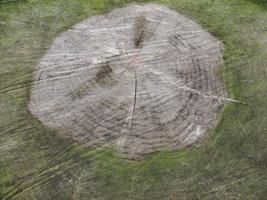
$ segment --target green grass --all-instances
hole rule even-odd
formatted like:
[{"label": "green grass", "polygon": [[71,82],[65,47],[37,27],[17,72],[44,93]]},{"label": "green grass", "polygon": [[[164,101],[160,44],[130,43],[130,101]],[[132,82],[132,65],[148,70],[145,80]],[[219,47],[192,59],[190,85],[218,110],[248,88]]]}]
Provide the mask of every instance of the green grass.
[{"label": "green grass", "polygon": [[[73,199],[112,199],[116,200],[135,199],[171,199],[238,199],[242,200],[265,199],[267,195],[267,66],[266,58],[267,52],[267,10],[263,0],[159,0],[154,2],[163,3],[194,19],[218,38],[224,42],[225,46],[224,63],[219,73],[226,85],[230,97],[247,103],[245,104],[230,103],[225,107],[218,125],[210,138],[201,145],[175,152],[160,152],[147,156],[144,160],[134,162],[121,159],[116,152],[109,149],[100,151],[83,148],[61,138],[52,130],[44,126],[30,115],[27,107],[32,79],[32,73],[38,61],[58,34],[85,18],[100,12],[105,12],[113,8],[135,1],[119,0],[45,0],[11,1],[5,0],[0,2],[0,199],[38,199],[53,200],[60,199],[64,200]],[[149,2],[140,0],[135,2]]]}]

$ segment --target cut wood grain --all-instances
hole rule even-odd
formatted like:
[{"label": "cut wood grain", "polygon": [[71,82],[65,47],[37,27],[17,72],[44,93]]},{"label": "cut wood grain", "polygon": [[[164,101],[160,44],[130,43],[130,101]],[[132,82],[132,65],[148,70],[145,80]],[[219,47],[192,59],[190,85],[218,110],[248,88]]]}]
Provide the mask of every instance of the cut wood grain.
[{"label": "cut wood grain", "polygon": [[218,68],[221,61],[223,49],[223,44],[193,21],[164,6],[153,4],[131,5],[118,9],[106,14],[94,16],[76,25],[56,38],[51,47],[42,59],[36,69],[30,103],[30,109],[32,113],[48,126],[55,128],[78,143],[90,147],[111,146],[116,148],[125,158],[137,158],[146,154],[165,149],[175,150],[195,143],[207,135],[208,131],[216,125],[217,114],[220,107],[228,100],[223,85],[217,76]]}]

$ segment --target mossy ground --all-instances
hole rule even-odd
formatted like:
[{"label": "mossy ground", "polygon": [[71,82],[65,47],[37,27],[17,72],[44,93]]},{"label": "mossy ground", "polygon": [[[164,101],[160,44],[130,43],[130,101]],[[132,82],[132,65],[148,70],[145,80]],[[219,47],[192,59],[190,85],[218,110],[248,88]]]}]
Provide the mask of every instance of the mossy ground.
[{"label": "mossy ground", "polygon": [[233,98],[247,103],[244,104],[232,103],[225,106],[220,122],[210,138],[201,145],[175,152],[162,152],[147,156],[144,160],[134,162],[121,159],[116,153],[111,150],[96,151],[74,145],[61,138],[52,130],[44,126],[36,119],[32,117],[28,110],[28,103],[33,71],[38,61],[58,34],[85,18],[100,12],[104,12],[127,3],[136,2],[142,3],[147,1],[113,0],[42,0],[15,1],[1,0],[0,5],[0,199],[43,199],[48,200],[65,199],[143,199],[180,199],[264,199],[267,195],[267,64],[267,11],[264,0],[159,0],[154,2],[163,3],[194,19],[218,38],[224,42],[225,46],[224,62],[219,74],[226,84],[229,95]]}]

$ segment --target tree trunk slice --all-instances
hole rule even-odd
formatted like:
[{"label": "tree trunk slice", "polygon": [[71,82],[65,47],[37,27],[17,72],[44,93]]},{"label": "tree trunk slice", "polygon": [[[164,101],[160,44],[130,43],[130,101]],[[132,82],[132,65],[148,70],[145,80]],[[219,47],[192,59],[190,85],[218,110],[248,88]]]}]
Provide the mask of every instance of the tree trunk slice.
[{"label": "tree trunk slice", "polygon": [[123,156],[131,159],[160,150],[175,150],[195,143],[207,135],[209,130],[215,126],[218,112],[224,101],[225,92],[222,84],[217,76],[218,69],[221,59],[224,45],[193,21],[164,6],[153,4],[131,5],[123,8],[116,9],[109,13],[92,17],[76,25],[56,38],[48,52],[41,60],[35,71],[30,104],[31,113],[39,118],[45,125],[58,129],[60,133],[72,139],[78,143],[90,147],[111,146],[117,149]]}]

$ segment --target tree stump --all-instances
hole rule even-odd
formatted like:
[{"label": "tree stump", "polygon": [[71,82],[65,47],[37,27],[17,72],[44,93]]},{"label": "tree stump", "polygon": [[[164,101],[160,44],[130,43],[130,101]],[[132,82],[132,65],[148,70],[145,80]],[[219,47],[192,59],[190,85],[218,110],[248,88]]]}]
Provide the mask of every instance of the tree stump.
[{"label": "tree stump", "polygon": [[164,6],[156,4],[132,5],[114,10],[106,14],[97,15],[83,21],[56,38],[51,47],[41,60],[34,74],[34,82],[29,106],[32,114],[41,120],[45,125],[57,129],[61,135],[70,138],[79,144],[94,148],[102,146],[110,146],[116,148],[123,157],[134,159],[146,154],[161,150],[176,150],[193,144],[207,136],[209,130],[215,126],[218,112],[223,104],[223,98],[226,94],[217,74],[223,51],[223,44],[193,21]]}]

